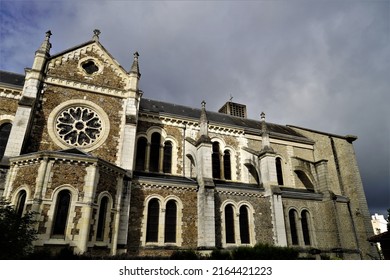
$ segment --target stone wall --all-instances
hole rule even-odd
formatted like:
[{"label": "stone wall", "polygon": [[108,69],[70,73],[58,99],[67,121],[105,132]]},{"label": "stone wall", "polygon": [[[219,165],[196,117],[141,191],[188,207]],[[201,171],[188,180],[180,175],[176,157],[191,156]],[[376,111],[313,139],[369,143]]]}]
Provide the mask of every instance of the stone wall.
[{"label": "stone wall", "polygon": [[11,198],[15,193],[15,192],[19,187],[26,186],[30,191],[31,195],[32,196],[27,199],[31,199],[34,197],[36,188],[36,180],[38,175],[39,163],[38,164],[15,166],[16,176],[12,184],[12,188],[10,194]]},{"label": "stone wall", "polygon": [[62,148],[56,145],[54,141],[50,137],[48,131],[48,117],[53,110],[55,108],[66,101],[76,99],[91,101],[101,107],[107,113],[110,123],[110,131],[105,143],[89,153],[95,156],[99,157],[113,163],[117,162],[117,155],[120,151],[118,149],[119,141],[122,125],[123,99],[105,95],[51,85],[47,85],[46,89],[42,96],[39,107],[36,113],[31,136],[28,146],[28,152],[33,152],[45,150],[61,150]]},{"label": "stone wall", "polygon": [[3,97],[0,97],[0,105],[1,103],[0,110],[0,116],[3,115],[10,115],[14,116],[16,113],[18,105],[18,100],[16,99],[11,99]]},{"label": "stone wall", "polygon": [[245,193],[230,194],[220,190],[216,192],[215,202],[216,204],[215,208],[216,214],[216,244],[218,248],[222,247],[222,216],[223,212],[220,206],[227,200],[233,201],[239,203],[244,201],[248,203],[253,207],[254,211],[253,222],[254,220],[255,239],[256,243],[270,244],[274,244],[273,235],[273,229],[271,211],[271,206],[269,198],[256,196],[250,196]]},{"label": "stone wall", "polygon": [[[348,201],[344,207],[339,207],[340,216],[338,216],[339,224],[343,224],[346,217],[350,225],[347,227],[354,229],[352,232],[348,229],[342,230],[350,239],[354,239],[356,234],[359,247],[362,251],[362,258],[368,258],[378,255],[366,239],[374,234],[370,221],[370,216],[362,183],[355,153],[352,142],[356,138],[339,136],[296,128],[294,128],[307,137],[315,141],[314,160],[316,161],[324,159],[327,160],[329,184],[329,190],[335,194],[347,197]],[[346,207],[350,208],[347,212]],[[346,231],[350,231],[349,235]],[[347,241],[346,246],[349,246]]]},{"label": "stone wall", "polygon": [[129,230],[128,237],[128,254],[143,255],[147,254],[148,250],[151,250],[152,254],[162,254],[165,248],[161,247],[154,248],[142,247],[141,241],[142,237],[146,233],[141,231],[143,224],[146,223],[146,217],[143,217],[146,205],[145,204],[145,199],[150,195],[158,195],[164,198],[170,195],[176,196],[181,202],[183,206],[182,213],[181,229],[182,243],[180,248],[188,249],[191,248],[195,249],[197,245],[197,194],[194,187],[183,187],[149,186],[141,185],[138,183],[133,183],[131,194]]},{"label": "stone wall", "polygon": [[[47,75],[51,76],[56,77],[73,81],[77,81],[94,85],[98,86],[114,88],[123,89],[126,85],[124,81],[117,73],[115,68],[111,66],[108,60],[103,61],[104,59],[91,48],[91,49],[77,56],[70,57],[70,56],[61,60],[61,62],[57,59],[54,63],[55,67],[49,67]],[[86,74],[79,65],[79,61],[80,61],[86,58],[94,58],[97,62],[103,66],[103,71],[98,74],[86,75]]]}]

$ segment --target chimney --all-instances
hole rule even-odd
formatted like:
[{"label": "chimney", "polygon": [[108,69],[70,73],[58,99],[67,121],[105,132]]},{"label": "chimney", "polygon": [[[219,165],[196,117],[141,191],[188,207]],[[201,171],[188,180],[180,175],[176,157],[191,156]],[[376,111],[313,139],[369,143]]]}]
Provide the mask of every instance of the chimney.
[{"label": "chimney", "polygon": [[218,112],[242,118],[247,118],[247,114],[246,105],[241,104],[230,101],[228,101],[220,108]]}]

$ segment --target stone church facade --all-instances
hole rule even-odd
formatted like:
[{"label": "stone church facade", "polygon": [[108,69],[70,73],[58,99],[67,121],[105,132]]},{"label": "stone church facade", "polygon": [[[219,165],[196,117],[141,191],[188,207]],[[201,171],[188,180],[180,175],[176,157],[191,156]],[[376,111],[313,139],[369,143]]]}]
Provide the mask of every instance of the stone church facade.
[{"label": "stone church facade", "polygon": [[304,256],[326,256],[350,259],[370,259],[378,254],[366,239],[373,234],[368,209],[352,143],[357,137],[335,135],[300,127],[280,125],[266,122],[264,113],[258,120],[247,119],[245,105],[228,102],[217,112],[207,111],[205,102],[194,108],[147,99],[137,85],[141,77],[136,52],[129,72],[122,68],[99,41],[99,33],[96,29],[92,40],[54,55],[50,54],[50,31],[36,52],[33,65],[22,75],[1,71],[0,88],[0,194],[12,203],[21,215],[27,211],[34,211],[37,222],[38,239],[34,244],[36,249],[58,250],[69,246],[75,253],[147,255],[170,255],[174,250],[192,249],[207,253],[216,248],[231,248],[264,243],[297,248]]}]

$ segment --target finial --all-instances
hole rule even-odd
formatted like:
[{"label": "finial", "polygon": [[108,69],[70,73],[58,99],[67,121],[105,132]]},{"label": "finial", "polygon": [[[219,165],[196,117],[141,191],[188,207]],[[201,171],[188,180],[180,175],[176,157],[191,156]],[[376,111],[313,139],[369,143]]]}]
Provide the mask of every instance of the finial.
[{"label": "finial", "polygon": [[101,33],[99,29],[96,29],[92,32],[94,33],[93,38],[94,41],[99,41],[99,36]]},{"label": "finial", "polygon": [[202,109],[201,107],[200,118],[200,137],[198,140],[199,143],[204,142],[210,142],[210,139],[208,135],[208,120],[205,106],[206,104],[207,103],[203,100],[201,103]]},{"label": "finial", "polygon": [[130,71],[130,73],[136,74],[139,79],[141,75],[141,73],[140,75],[138,61],[139,53],[136,51],[137,52],[133,53],[133,57],[134,57],[132,65]]},{"label": "finial", "polygon": [[49,29],[46,33],[46,38],[49,39],[51,37],[52,33]]},{"label": "finial", "polygon": [[49,29],[46,33],[46,34],[45,38],[40,47],[37,51],[41,53],[46,53],[44,54],[49,55],[49,52],[52,46],[49,39],[52,34],[50,30]]},{"label": "finial", "polygon": [[262,148],[261,152],[269,152],[274,153],[274,151],[272,147],[271,146],[269,138],[269,133],[266,122],[265,121],[265,113],[263,112],[260,114],[261,118],[261,126],[262,144]]}]

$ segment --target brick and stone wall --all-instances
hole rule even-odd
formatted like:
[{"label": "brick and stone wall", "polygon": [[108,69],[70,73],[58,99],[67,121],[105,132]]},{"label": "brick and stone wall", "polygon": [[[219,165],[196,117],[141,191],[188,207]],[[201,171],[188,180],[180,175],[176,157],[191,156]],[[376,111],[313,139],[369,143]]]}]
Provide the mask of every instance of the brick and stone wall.
[{"label": "brick and stone wall", "polygon": [[123,99],[115,97],[104,95],[78,90],[56,86],[48,85],[41,99],[39,108],[36,113],[35,119],[33,123],[33,128],[28,147],[28,152],[33,152],[47,150],[61,150],[62,148],[56,145],[54,141],[50,138],[48,130],[49,129],[48,117],[55,108],[65,102],[72,99],[77,99],[90,101],[101,107],[108,116],[110,123],[110,130],[106,141],[101,146],[90,152],[95,156],[99,157],[113,163],[117,162],[118,147],[122,124],[123,121],[121,116],[123,112]]},{"label": "brick and stone wall", "polygon": [[129,230],[128,237],[128,253],[137,255],[138,254],[143,255],[148,254],[148,250],[151,250],[152,255],[161,255],[164,251],[164,247],[149,249],[142,246],[141,237],[146,234],[143,230],[143,226],[146,222],[146,217],[144,217],[145,207],[145,199],[151,195],[158,195],[164,198],[173,195],[179,199],[183,207],[181,211],[182,212],[181,229],[182,242],[180,248],[189,249],[195,249],[197,246],[197,237],[198,233],[197,228],[197,195],[195,187],[178,187],[156,186],[149,186],[138,183],[134,183],[131,193]]},{"label": "brick and stone wall", "polygon": [[216,246],[220,248],[223,244],[222,237],[222,221],[223,209],[221,209],[221,206],[226,200],[233,201],[237,204],[244,201],[252,206],[254,211],[253,220],[253,225],[249,226],[254,226],[255,236],[255,243],[274,244],[273,235],[273,228],[271,212],[271,206],[269,198],[258,195],[254,196],[250,196],[244,192],[242,193],[230,194],[226,192],[222,191],[217,191],[215,199],[216,207],[215,205],[216,217]]}]

